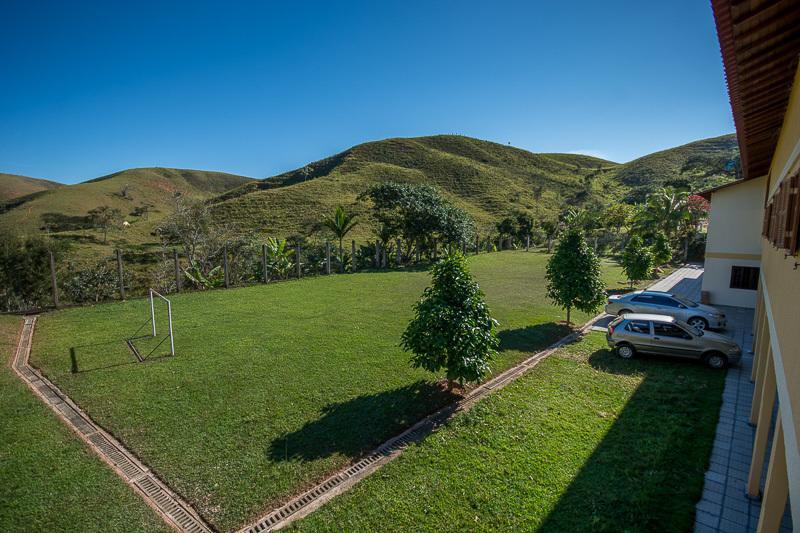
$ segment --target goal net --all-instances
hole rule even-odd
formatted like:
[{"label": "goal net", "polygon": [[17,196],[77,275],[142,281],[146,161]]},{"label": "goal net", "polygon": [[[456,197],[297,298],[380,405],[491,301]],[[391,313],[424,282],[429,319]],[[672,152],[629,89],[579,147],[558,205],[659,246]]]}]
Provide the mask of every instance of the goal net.
[{"label": "goal net", "polygon": [[[130,337],[126,339],[126,343],[139,362],[143,362],[163,344],[168,341],[170,355],[175,356],[173,332],[173,321],[171,301],[151,287],[149,291],[149,319]],[[148,325],[151,334],[139,335],[143,329],[146,333]],[[143,354],[144,350],[148,353]]]}]

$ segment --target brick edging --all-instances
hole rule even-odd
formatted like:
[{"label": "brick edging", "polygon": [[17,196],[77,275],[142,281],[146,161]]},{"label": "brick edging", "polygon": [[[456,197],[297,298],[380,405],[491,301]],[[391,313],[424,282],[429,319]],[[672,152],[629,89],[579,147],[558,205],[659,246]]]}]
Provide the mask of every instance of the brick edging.
[{"label": "brick edging", "polygon": [[64,393],[36,369],[28,364],[37,315],[25,317],[14,357],[12,363],[12,368],[17,375],[32,391],[44,403],[97,455],[140,496],[165,522],[176,530],[194,533],[211,532],[211,528],[190,505],[168,488],[153,472],[112,436],[101,428]]}]

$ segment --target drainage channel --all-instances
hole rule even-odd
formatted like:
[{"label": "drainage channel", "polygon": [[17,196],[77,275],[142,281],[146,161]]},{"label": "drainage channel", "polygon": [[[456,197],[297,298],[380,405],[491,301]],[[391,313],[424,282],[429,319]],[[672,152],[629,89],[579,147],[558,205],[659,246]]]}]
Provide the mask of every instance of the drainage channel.
[{"label": "drainage channel", "polygon": [[514,381],[562,346],[576,340],[588,332],[592,327],[605,314],[600,314],[589,321],[579,330],[560,339],[543,351],[537,353],[469,392],[463,399],[447,406],[423,419],[399,435],[387,441],[355,463],[341,470],[310,489],[240,530],[240,533],[259,533],[278,530],[311,513],[339,494],[343,493],[357,483],[400,455],[409,445],[421,441],[438,427],[450,420],[456,414],[469,409],[484,397]]},{"label": "drainage channel", "polygon": [[26,316],[12,366],[15,372],[43,402],[55,412],[70,429],[74,432],[105,462],[121,477],[173,528],[191,533],[200,533],[212,531],[195,510],[173,492],[130,452],[112,436],[98,426],[67,396],[51,382],[28,364],[37,316]]}]

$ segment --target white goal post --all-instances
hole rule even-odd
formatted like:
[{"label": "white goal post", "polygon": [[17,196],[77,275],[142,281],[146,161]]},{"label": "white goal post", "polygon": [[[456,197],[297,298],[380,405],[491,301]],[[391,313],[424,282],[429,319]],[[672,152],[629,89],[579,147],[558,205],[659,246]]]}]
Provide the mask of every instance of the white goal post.
[{"label": "white goal post", "polygon": [[166,302],[168,315],[168,326],[169,332],[168,332],[170,344],[170,355],[175,356],[174,346],[171,301],[150,287],[149,292],[151,314],[152,332],[153,337],[157,337],[157,329],[155,313],[154,295]]}]

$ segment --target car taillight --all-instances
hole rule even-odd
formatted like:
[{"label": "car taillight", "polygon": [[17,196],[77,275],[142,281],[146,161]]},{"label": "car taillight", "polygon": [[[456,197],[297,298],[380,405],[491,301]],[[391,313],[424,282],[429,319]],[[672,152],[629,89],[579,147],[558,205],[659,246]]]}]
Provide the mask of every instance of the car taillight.
[{"label": "car taillight", "polygon": [[614,302],[610,299],[608,299],[607,304],[611,304]]}]

